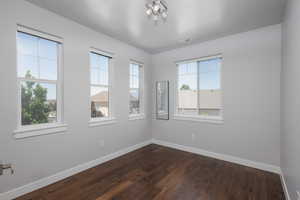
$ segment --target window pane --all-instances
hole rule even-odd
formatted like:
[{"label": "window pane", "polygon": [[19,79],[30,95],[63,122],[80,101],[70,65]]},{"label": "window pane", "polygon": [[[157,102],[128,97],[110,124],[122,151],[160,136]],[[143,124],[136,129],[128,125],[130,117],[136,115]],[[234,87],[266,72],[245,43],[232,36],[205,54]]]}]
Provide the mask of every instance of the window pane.
[{"label": "window pane", "polygon": [[140,97],[139,90],[137,89],[130,89],[130,109],[129,113],[132,114],[139,114],[140,112]]},{"label": "window pane", "polygon": [[98,63],[98,54],[97,54],[90,52],[90,67],[93,68],[97,68],[98,66],[97,61]]},{"label": "window pane", "polygon": [[18,57],[18,77],[29,78],[37,78],[39,77],[38,63],[38,58],[34,56],[26,55],[19,54]]},{"label": "window pane", "polygon": [[53,80],[57,80],[58,56],[58,43],[53,41],[47,40],[39,37],[24,33],[18,32],[18,77],[24,77],[29,78],[30,76],[33,78],[40,79]]},{"label": "window pane", "polygon": [[57,60],[58,54],[58,43],[53,41],[48,40],[41,38],[39,38],[39,57],[44,58],[46,58],[52,60]]},{"label": "window pane", "polygon": [[41,57],[39,61],[40,69],[40,79],[53,80],[57,80],[57,72],[58,64],[56,60],[51,60],[42,58]]},{"label": "window pane", "polygon": [[57,122],[57,107],[56,88],[56,84],[41,83],[37,83],[28,81],[21,83],[21,100],[22,112],[21,110],[22,116],[22,125],[27,125],[47,123],[52,123]]},{"label": "window pane", "polygon": [[110,58],[93,53],[90,53],[90,63],[91,71],[90,69],[91,84],[105,85],[109,85],[109,60]]},{"label": "window pane", "polygon": [[130,74],[134,76],[139,76],[139,65],[137,64],[133,64],[132,62],[130,70]]},{"label": "window pane", "polygon": [[108,67],[104,68],[106,69],[101,68],[103,69],[100,69],[100,75],[99,84],[104,85],[109,85],[108,78]]},{"label": "window pane", "polygon": [[130,64],[130,88],[139,88],[139,75],[140,77],[139,71],[139,67],[140,69],[139,65],[135,64]]},{"label": "window pane", "polygon": [[135,76],[131,76],[130,79],[130,88],[139,88],[139,78]]},{"label": "window pane", "polygon": [[91,87],[91,116],[92,118],[107,117],[109,116],[109,91],[107,87]]},{"label": "window pane", "polygon": [[40,38],[39,39],[39,59],[40,75],[40,79],[53,80],[57,80],[58,57],[58,44],[59,43],[48,40]]},{"label": "window pane", "polygon": [[100,84],[100,70],[96,68],[91,68],[90,73],[91,84]]},{"label": "window pane", "polygon": [[181,114],[194,115],[198,113],[197,110],[197,65],[196,61],[191,63],[187,63],[178,65],[178,113]]},{"label": "window pane", "polygon": [[130,93],[129,99],[130,97],[129,108],[129,114],[140,114],[141,110],[140,109],[140,90],[139,92],[140,84],[140,65],[132,63],[130,64],[129,75],[130,81],[129,85],[130,89],[129,93]]},{"label": "window pane", "polygon": [[201,115],[212,116],[218,116],[220,115],[221,107],[221,88],[220,77],[221,63],[221,59],[217,58],[218,59],[213,59],[199,62],[199,89],[200,87],[199,96],[199,114]]},{"label": "window pane", "polygon": [[195,62],[191,63],[183,64],[180,64],[178,67],[179,74],[178,81],[178,89],[181,90],[197,90],[197,63]]},{"label": "window pane", "polygon": [[38,37],[32,36],[32,35],[20,32],[18,32],[17,35],[18,39],[17,40],[18,52],[23,55],[27,55],[34,56],[36,57],[38,53]]}]

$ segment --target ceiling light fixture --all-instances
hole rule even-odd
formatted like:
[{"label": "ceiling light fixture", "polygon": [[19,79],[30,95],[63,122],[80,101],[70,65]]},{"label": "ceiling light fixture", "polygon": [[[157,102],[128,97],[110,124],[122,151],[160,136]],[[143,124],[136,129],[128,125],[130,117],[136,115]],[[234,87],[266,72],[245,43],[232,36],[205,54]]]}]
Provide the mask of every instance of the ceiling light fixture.
[{"label": "ceiling light fixture", "polygon": [[152,0],[151,2],[146,4],[146,9],[147,7],[146,14],[156,22],[161,18],[161,19],[166,20],[166,19],[168,15],[168,9],[166,4],[167,3],[162,0]]}]

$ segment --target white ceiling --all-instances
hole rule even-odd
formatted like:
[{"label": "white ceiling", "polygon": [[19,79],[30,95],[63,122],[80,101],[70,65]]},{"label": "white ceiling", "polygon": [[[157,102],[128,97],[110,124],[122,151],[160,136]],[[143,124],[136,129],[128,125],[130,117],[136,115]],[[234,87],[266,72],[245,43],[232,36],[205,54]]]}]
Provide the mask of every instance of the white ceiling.
[{"label": "white ceiling", "polygon": [[[66,17],[86,26],[143,49],[151,53],[156,53],[194,43],[205,41],[232,34],[242,32],[261,27],[280,23],[282,18],[285,0],[166,0],[169,11],[169,15],[166,22],[159,22],[157,25],[145,15],[145,6],[146,0],[26,0],[32,3]],[[188,42],[183,42],[188,38],[192,40]]]}]

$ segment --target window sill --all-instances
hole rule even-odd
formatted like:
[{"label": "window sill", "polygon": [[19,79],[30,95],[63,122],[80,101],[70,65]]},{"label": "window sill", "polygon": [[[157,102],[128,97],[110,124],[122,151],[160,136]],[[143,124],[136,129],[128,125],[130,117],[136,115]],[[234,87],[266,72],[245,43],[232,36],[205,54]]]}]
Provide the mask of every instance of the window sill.
[{"label": "window sill", "polygon": [[25,138],[38,136],[51,134],[63,132],[67,131],[67,124],[49,124],[45,125],[39,125],[27,127],[22,127],[14,131],[14,136],[16,139],[20,139]]},{"label": "window sill", "polygon": [[141,120],[145,119],[145,115],[143,114],[136,114],[134,115],[129,115],[129,120],[132,121],[137,120]]},{"label": "window sill", "polygon": [[208,117],[194,116],[184,115],[180,115],[176,114],[178,115],[174,115],[174,119],[177,120],[190,121],[201,122],[208,123],[219,124],[223,124],[224,122],[223,118],[221,117]]},{"label": "window sill", "polygon": [[111,118],[96,119],[91,119],[89,122],[89,126],[92,127],[100,126],[105,125],[113,124],[117,122],[115,118],[113,117],[109,117]]}]

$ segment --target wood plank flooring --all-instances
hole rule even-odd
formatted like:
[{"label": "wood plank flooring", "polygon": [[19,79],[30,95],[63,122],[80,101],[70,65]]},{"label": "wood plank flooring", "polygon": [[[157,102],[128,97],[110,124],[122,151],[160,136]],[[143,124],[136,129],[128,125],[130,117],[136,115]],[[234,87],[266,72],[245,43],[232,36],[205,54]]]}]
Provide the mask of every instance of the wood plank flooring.
[{"label": "wood plank flooring", "polygon": [[152,144],[133,152],[85,171],[53,184],[18,198],[16,200],[285,200],[281,184],[279,175],[231,163],[177,150],[164,147]]}]

